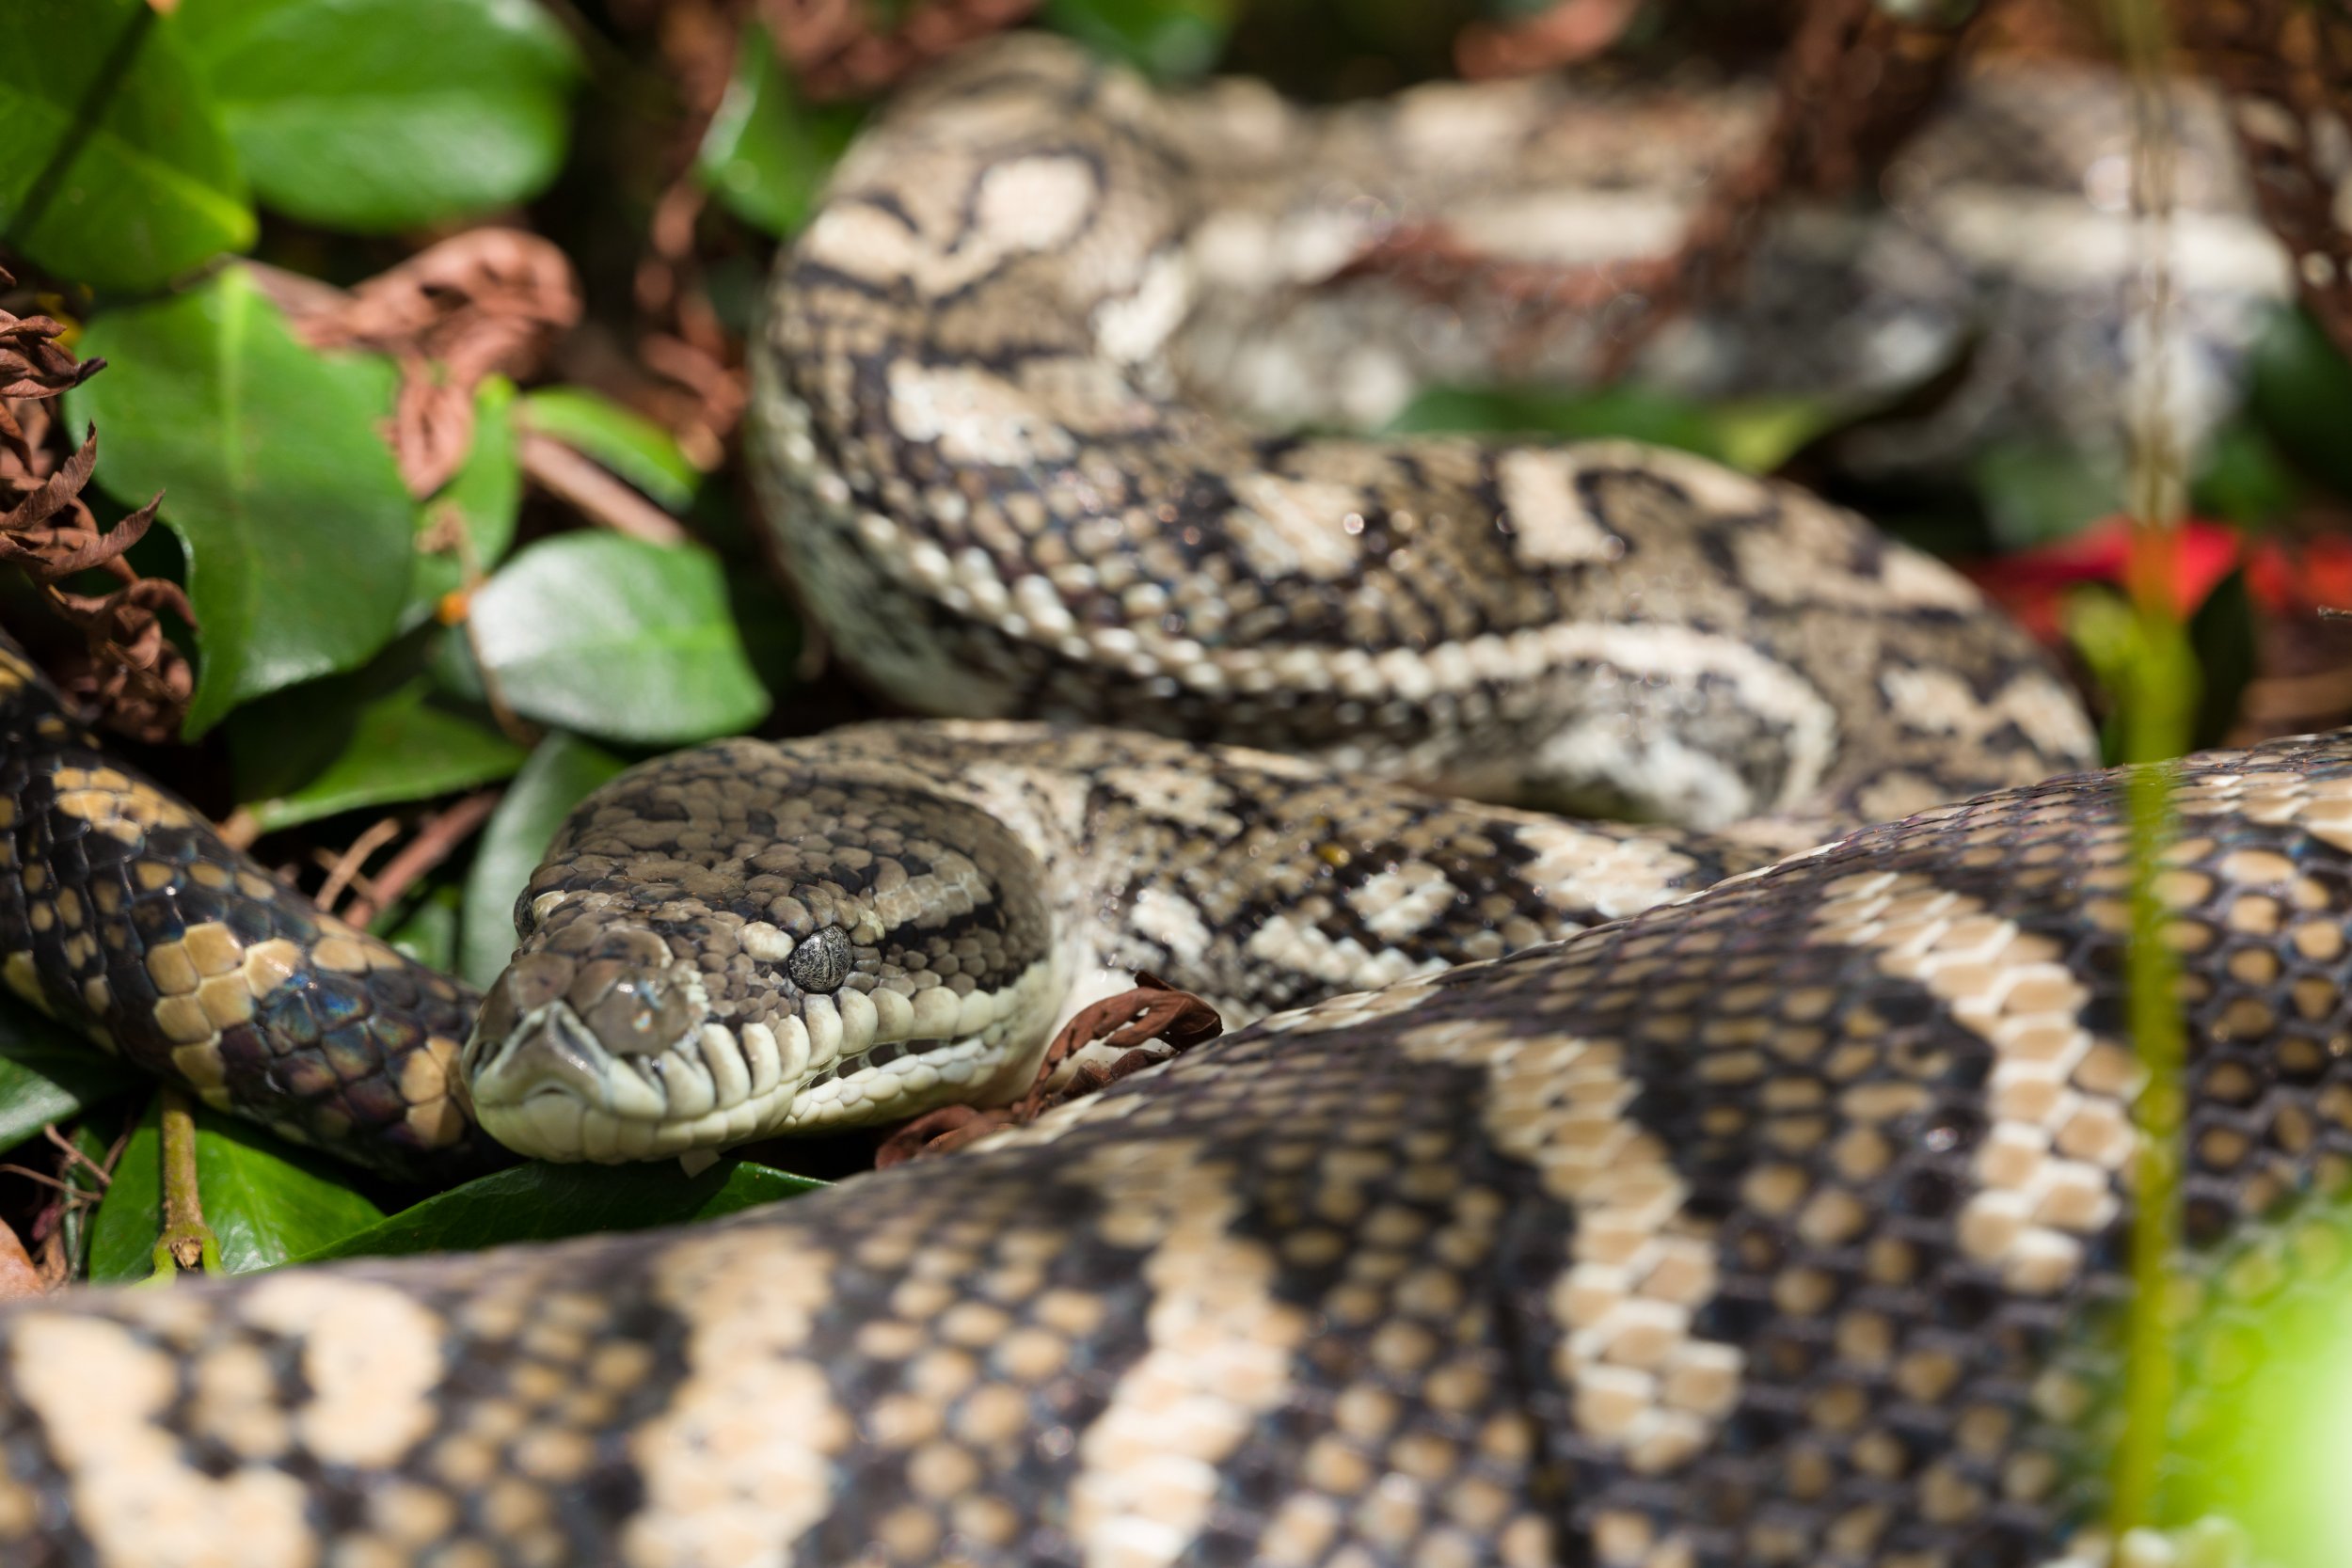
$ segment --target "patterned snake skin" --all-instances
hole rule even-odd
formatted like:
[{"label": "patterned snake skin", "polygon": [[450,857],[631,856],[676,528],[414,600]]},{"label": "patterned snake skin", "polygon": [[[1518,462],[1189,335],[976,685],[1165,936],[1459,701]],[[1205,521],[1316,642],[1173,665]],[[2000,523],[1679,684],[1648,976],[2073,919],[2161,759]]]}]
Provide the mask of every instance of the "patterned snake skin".
[{"label": "patterned snake skin", "polygon": [[[1952,575],[1803,494],[1647,449],[1257,437],[1192,402],[1175,334],[1212,260],[1209,136],[1248,97],[1205,115],[1029,40],[953,68],[869,133],[781,276],[760,365],[764,467],[794,573],[842,647],[901,698],[1065,721],[1111,715],[1181,738],[999,721],[873,725],[798,742],[728,741],[633,768],[580,807],[517,905],[519,949],[468,1037],[473,995],[301,904],[160,789],[104,758],[20,655],[0,651],[0,974],[15,991],[214,1102],[398,1175],[448,1180],[498,1159],[477,1127],[566,1158],[645,1155],[1018,1092],[1055,1022],[1143,965],[1262,1022],[963,1153],[697,1229],[50,1299],[0,1310],[0,1561],[300,1568],[495,1564],[1571,1564],[1611,1568],[2005,1568],[2096,1563],[2119,1370],[2113,1339],[2142,1075],[2122,1029],[2128,871],[2121,776],[2083,773],[2090,731],[2052,673]],[[2188,762],[2160,892],[2190,1033],[2186,1275],[2225,1298],[2352,1172],[2352,738],[2337,735]],[[1375,772],[1655,812],[1678,827],[1580,824],[1366,782]],[[1296,745],[1317,762],[1199,745],[1207,738]]]}]

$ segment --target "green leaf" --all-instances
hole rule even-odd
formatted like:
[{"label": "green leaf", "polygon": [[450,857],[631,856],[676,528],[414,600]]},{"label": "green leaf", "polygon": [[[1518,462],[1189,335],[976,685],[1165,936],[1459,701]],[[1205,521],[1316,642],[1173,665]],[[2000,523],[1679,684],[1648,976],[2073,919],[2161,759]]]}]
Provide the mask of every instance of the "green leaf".
[{"label": "green leaf", "polygon": [[[103,1168],[114,1138],[122,1129],[121,1118],[111,1118],[103,1132],[86,1120],[74,1129],[71,1140],[75,1149],[90,1163],[87,1166],[76,1162],[63,1165],[61,1177],[70,1188],[93,1195],[93,1199],[103,1196],[100,1180],[89,1166]],[[95,1201],[89,1204],[68,1204],[60,1217],[60,1229],[74,1278],[87,1278],[90,1237],[97,1206]]]},{"label": "green leaf", "polygon": [[2317,1196],[2294,1208],[2291,1219],[2219,1241],[2201,1261],[2218,1287],[2182,1295],[2185,1308],[2168,1350],[2172,1365],[2162,1478],[2147,1523],[2166,1528],[2183,1565],[2260,1563],[2268,1568],[2343,1568],[2345,1559],[2343,1458],[2352,1442],[2352,1341],[2341,1305],[2352,1296],[2352,1214],[2339,1196]]},{"label": "green leaf", "polygon": [[445,973],[454,966],[462,895],[458,887],[453,883],[435,886],[429,894],[418,900],[405,918],[394,918],[390,911],[377,921],[375,928],[389,943],[418,963]]},{"label": "green leaf", "polygon": [[305,221],[349,231],[378,232],[445,221],[534,196],[551,181],[564,155],[570,90],[580,67],[569,39],[544,8],[527,0],[183,0],[182,21],[245,166],[263,202]]},{"label": "green leaf", "polygon": [[71,422],[96,421],[103,429],[98,478],[116,498],[137,504],[165,490],[163,516],[185,541],[189,594],[200,629],[202,666],[184,730],[193,738],[242,702],[311,677],[358,666],[393,634],[414,564],[414,509],[377,427],[390,404],[394,372],[383,358],[321,355],[302,346],[244,273],[232,269],[199,289],[168,300],[100,316],[85,334],[80,351],[108,358],[113,366],[69,399]]},{"label": "green leaf", "polygon": [[1624,437],[1688,451],[1721,460],[1725,456],[1721,436],[1708,411],[1692,402],[1632,387],[1620,387],[1589,393],[1559,393],[1534,389],[1482,389],[1438,388],[1423,390],[1389,426],[1395,433],[1457,432],[1525,433],[1565,439]]},{"label": "green leaf", "polygon": [[0,1150],[38,1134],[44,1124],[64,1121],[90,1106],[149,1080],[142,1074],[10,996],[0,1006]]},{"label": "green leaf", "polygon": [[474,645],[487,677],[513,710],[540,722],[625,742],[670,746],[739,731],[765,714],[770,701],[750,668],[730,616],[723,576],[717,559],[700,548],[660,546],[611,534],[580,532],[548,538],[525,548],[471,597]]},{"label": "green leaf", "polygon": [[623,769],[623,761],[575,736],[559,732],[548,736],[530,756],[485,826],[465,887],[460,955],[461,974],[476,986],[486,988],[506,965],[515,946],[514,905],[570,810],[584,797]]},{"label": "green leaf", "polygon": [[2021,550],[2069,538],[2094,522],[2122,509],[2124,499],[2122,476],[2111,464],[2060,440],[2020,437],[1993,442],[1976,453],[1969,470],[1998,546],[2005,550]]},{"label": "green leaf", "polygon": [[420,512],[420,546],[431,541],[441,546],[421,552],[400,624],[412,626],[434,613],[441,597],[466,584],[470,573],[487,574],[502,561],[513,542],[522,499],[523,482],[514,414],[517,392],[504,376],[487,377],[476,392],[473,439],[463,466]]},{"label": "green leaf", "polygon": [[2281,307],[2272,313],[2249,357],[2248,406],[2257,424],[2296,462],[2340,495],[2352,497],[2352,446],[2344,439],[2344,412],[2352,406],[2352,366],[2308,310]]},{"label": "green leaf", "polygon": [[[200,1106],[195,1112],[199,1195],[206,1222],[219,1242],[222,1263],[229,1274],[251,1273],[319,1250],[382,1219],[381,1210],[349,1187],[350,1175],[310,1151],[297,1149],[255,1128]],[[160,1095],[150,1106],[124,1150],[93,1227],[89,1275],[94,1283],[135,1281],[150,1276],[153,1249],[161,1229]]]},{"label": "green leaf", "polygon": [[799,103],[765,28],[755,23],[742,32],[730,82],[696,154],[696,175],[724,208],[743,221],[779,239],[796,230],[805,219],[821,185],[864,119],[864,109],[850,105],[809,105]]},{"label": "green leaf", "polygon": [[2223,425],[2210,439],[2192,491],[2191,508],[2199,515],[2224,519],[2247,529],[2264,529],[2280,521],[2298,504],[2303,485],[2272,438],[2249,420],[2241,418]]},{"label": "green leaf", "polygon": [[1049,0],[1041,18],[1047,26],[1073,37],[1100,54],[1121,59],[1161,80],[1199,76],[1216,63],[1237,9],[1232,0]]},{"label": "green leaf", "polygon": [[1766,397],[1716,404],[1708,413],[1724,461],[1749,473],[1769,474],[1777,470],[1808,443],[1837,425],[1844,414],[1826,400],[1792,397]]},{"label": "green leaf", "polygon": [[2190,619],[2186,633],[2200,676],[2200,689],[2189,739],[2192,750],[2220,746],[2234,723],[2245,689],[2257,673],[2256,617],[2243,567],[2233,571],[2215,587]]},{"label": "green leaf", "polygon": [[628,1165],[555,1164],[534,1162],[482,1178],[430,1198],[301,1257],[301,1263],[364,1256],[404,1256],[426,1252],[462,1252],[517,1243],[548,1241],[596,1232],[627,1231],[707,1220],[819,1189],[827,1184],[745,1161],[724,1159],[691,1179],[673,1162]]},{"label": "green leaf", "polygon": [[0,237],[51,271],[100,289],[142,290],[158,286],[223,251],[242,250],[253,243],[257,230],[232,151],[183,45],[183,27],[141,0],[9,0],[0,7]]},{"label": "green leaf", "polygon": [[560,387],[535,390],[522,396],[518,414],[524,427],[571,446],[615,473],[672,513],[682,513],[691,505],[702,478],[663,428],[596,393],[579,388]]},{"label": "green leaf", "polygon": [[[423,800],[506,778],[524,763],[527,750],[491,727],[434,704],[430,678],[419,677],[351,714],[348,738],[320,770],[297,785],[263,798],[246,800],[263,832],[368,806]],[[290,728],[317,728],[323,721],[315,704],[300,702],[292,693],[287,701],[246,711],[232,727],[241,778],[269,779],[276,759],[300,754],[300,736],[284,733]]]}]

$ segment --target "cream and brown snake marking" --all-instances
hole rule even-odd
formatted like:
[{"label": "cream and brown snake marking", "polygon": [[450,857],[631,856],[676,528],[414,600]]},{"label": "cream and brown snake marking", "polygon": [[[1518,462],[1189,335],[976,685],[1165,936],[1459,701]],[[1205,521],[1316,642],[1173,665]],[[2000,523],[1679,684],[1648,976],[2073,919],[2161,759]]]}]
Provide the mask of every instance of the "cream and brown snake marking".
[{"label": "cream and brown snake marking", "polygon": [[[759,362],[760,453],[786,556],[838,647],[901,699],[978,718],[706,747],[632,769],[580,806],[517,905],[520,947],[461,1053],[454,1034],[472,997],[281,894],[182,804],[102,757],[21,658],[0,660],[6,981],[129,1056],[293,1134],[397,1169],[455,1175],[489,1157],[453,1094],[509,1143],[574,1159],[642,1156],[1018,1093],[1057,1020],[1142,966],[1263,1022],[982,1146],[707,1228],[36,1302],[0,1313],[0,1559],[114,1564],[930,1564],[2006,1568],[2097,1561],[2140,1072],[2123,1031],[2126,840],[2121,777],[2088,773],[2089,725],[2040,657],[1947,570],[1802,493],[1651,449],[1259,436],[1201,403],[1185,325],[1227,322],[1248,236],[1281,243],[1318,135],[1410,186],[1502,146],[1468,97],[1312,121],[1236,88],[1189,107],[1034,40],[954,64],[869,132],[781,270]],[[2352,1169],[2352,739],[2328,736],[2186,764],[2161,894],[2190,1033],[2186,1276],[2220,1296]],[[1678,825],[1602,827],[1413,793],[1372,774],[1434,779],[1486,797],[1611,801]],[[1008,721],[1119,720],[1122,732]]]}]

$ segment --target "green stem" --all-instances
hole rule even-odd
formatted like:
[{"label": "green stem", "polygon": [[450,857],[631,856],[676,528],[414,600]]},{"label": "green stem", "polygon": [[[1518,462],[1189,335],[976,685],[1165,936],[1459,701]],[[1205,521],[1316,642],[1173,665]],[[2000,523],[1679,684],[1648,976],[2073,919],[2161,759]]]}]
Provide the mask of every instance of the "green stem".
[{"label": "green stem", "polygon": [[2178,960],[2164,936],[2167,913],[2158,887],[2172,830],[2170,794],[2176,770],[2169,763],[2149,762],[2134,769],[2127,788],[2132,864],[2131,939],[2127,960],[2127,1018],[2146,1085],[2136,1108],[2140,1136],[2129,1255],[2136,1293],[2125,1334],[2123,1433],[2114,1460],[2112,1522],[2117,1534],[2154,1522],[2176,1378],[2170,1279],[2179,1225],[2185,1037],[2177,997]]},{"label": "green stem", "polygon": [[2110,1525],[2116,1536],[2160,1524],[2163,1474],[2177,1384],[2173,1275],[2179,1234],[2186,1039],[2179,1001],[2179,964],[2167,940],[2163,879],[2174,829],[2171,801],[2176,759],[2188,745],[2200,675],[2172,599],[2173,550],[2184,502],[2185,463],[2169,415],[2165,360],[2174,303],[2169,265],[2175,160],[2166,16],[2159,0],[2109,0],[2113,33],[2134,86],[2133,191],[2142,253],[2135,304],[2142,337],[2131,431],[2134,611],[2127,663],[2117,684],[2129,776],[2130,942],[2126,959],[2127,1018],[2145,1085],[2134,1110],[2141,1139],[2135,1167],[2130,1258],[2134,1292],[2125,1332],[2122,1433],[2112,1464]]},{"label": "green stem", "polygon": [[180,1272],[223,1273],[217,1241],[204,1219],[200,1200],[193,1106],[183,1089],[167,1085],[161,1091],[162,1230],[152,1253],[155,1281],[167,1281]]}]

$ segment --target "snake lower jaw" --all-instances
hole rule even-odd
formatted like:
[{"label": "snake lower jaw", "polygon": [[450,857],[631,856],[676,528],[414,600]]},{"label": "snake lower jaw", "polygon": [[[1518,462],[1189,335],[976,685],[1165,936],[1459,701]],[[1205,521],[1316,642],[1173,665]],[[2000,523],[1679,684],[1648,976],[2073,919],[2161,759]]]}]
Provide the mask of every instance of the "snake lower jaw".
[{"label": "snake lower jaw", "polygon": [[997,1027],[953,1039],[873,1042],[819,1069],[779,1072],[772,1030],[755,1023],[740,1033],[709,1022],[669,1050],[652,1054],[613,1051],[563,1001],[534,1010],[498,1039],[478,1036],[466,1048],[462,1065],[475,1117],[492,1137],[517,1153],[552,1162],[628,1163],[720,1149],[768,1136],[814,1133],[892,1121],[948,1104],[1004,1099],[1009,1067],[1033,1070],[1035,1054],[1021,1033]]}]

